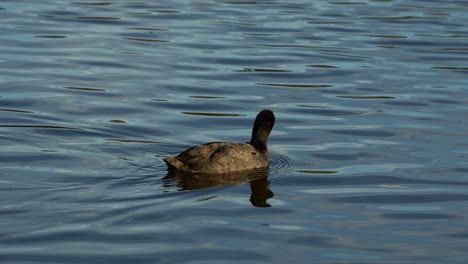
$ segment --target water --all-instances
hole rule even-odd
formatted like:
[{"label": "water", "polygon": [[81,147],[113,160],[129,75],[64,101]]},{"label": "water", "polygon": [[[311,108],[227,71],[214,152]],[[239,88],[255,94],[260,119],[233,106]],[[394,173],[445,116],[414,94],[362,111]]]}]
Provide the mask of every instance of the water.
[{"label": "water", "polygon": [[[466,1],[366,0],[352,1],[101,1],[0,1],[0,248],[1,263],[398,263],[467,263],[468,147],[467,139],[468,5]],[[194,145],[211,141],[247,141],[255,114],[266,108],[274,110],[278,120],[270,139],[271,169],[261,174],[216,178],[168,177],[162,158]]]}]

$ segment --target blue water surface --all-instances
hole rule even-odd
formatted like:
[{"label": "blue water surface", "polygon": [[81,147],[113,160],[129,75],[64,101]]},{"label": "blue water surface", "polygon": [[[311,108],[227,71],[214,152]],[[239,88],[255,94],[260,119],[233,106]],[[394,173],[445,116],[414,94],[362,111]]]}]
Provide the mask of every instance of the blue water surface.
[{"label": "blue water surface", "polygon": [[[0,6],[0,262],[4,263],[400,263],[424,264],[439,263],[467,263],[468,255],[468,74],[468,1],[378,0],[345,0],[289,1],[285,0],[115,1],[59,0],[30,1],[2,0]],[[254,117],[261,109],[273,109],[277,121],[270,139],[271,165],[266,174],[234,177],[168,177],[163,159],[193,145],[213,141],[248,142]]]}]

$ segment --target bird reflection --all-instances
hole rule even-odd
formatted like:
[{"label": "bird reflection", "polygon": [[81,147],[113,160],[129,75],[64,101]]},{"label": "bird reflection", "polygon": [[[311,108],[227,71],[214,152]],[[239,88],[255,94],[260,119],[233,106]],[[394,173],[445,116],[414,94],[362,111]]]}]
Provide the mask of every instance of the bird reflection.
[{"label": "bird reflection", "polygon": [[253,206],[258,207],[270,207],[271,205],[266,201],[274,196],[273,192],[269,189],[268,168],[264,169],[251,171],[227,174],[199,174],[170,171],[167,174],[163,179],[164,181],[164,187],[171,187],[175,186],[183,190],[190,190],[203,189],[231,185],[235,185],[249,183],[251,192],[250,201]]},{"label": "bird reflection", "polygon": [[251,204],[256,207],[271,207],[271,205],[267,203],[268,202],[266,201],[274,196],[273,192],[269,189],[269,182],[268,177],[265,177],[257,179],[251,181],[250,184],[251,193],[250,200]]}]

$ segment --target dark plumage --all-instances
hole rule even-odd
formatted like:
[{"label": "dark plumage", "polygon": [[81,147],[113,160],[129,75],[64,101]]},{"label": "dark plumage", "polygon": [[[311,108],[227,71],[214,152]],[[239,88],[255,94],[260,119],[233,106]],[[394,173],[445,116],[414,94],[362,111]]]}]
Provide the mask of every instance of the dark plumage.
[{"label": "dark plumage", "polygon": [[270,110],[263,110],[257,116],[253,127],[251,140],[247,143],[212,142],[190,148],[181,153],[175,157],[169,157],[164,159],[167,165],[169,170],[174,171],[200,173],[226,173],[251,170],[255,169],[264,168],[269,166],[269,155],[267,145],[269,135],[274,125],[275,119],[273,112]]}]

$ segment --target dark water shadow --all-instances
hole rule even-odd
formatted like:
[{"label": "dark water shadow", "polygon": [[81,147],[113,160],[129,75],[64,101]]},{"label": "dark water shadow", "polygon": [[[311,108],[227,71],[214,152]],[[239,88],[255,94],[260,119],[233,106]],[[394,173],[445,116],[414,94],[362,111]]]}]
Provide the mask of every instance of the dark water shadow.
[{"label": "dark water shadow", "polygon": [[225,174],[207,174],[193,173],[169,171],[163,179],[163,187],[167,188],[172,187],[177,187],[179,191],[188,190],[195,190],[234,185],[244,184],[249,183],[251,191],[250,201],[253,206],[258,207],[272,207],[266,201],[274,196],[273,192],[269,188],[269,169],[260,169],[251,171]]}]

